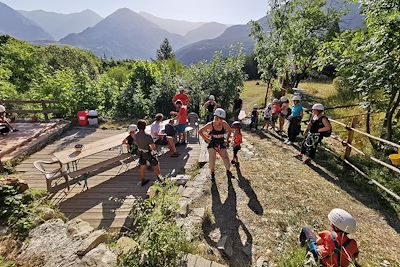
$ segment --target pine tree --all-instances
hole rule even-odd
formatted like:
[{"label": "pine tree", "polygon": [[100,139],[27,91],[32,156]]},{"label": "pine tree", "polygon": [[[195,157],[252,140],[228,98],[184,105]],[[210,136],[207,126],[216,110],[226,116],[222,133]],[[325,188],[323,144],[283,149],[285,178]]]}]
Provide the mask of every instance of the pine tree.
[{"label": "pine tree", "polygon": [[174,59],[175,57],[172,47],[169,42],[167,38],[165,38],[165,39],[158,50],[157,51],[157,60],[161,61],[162,60]]}]

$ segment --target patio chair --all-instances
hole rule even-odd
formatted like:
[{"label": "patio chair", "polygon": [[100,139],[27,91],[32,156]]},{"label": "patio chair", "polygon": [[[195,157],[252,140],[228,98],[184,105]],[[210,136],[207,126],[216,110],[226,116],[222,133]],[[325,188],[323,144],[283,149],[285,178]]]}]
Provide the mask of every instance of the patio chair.
[{"label": "patio chair", "polygon": [[188,126],[193,127],[196,131],[196,137],[199,138],[198,132],[199,128],[199,118],[198,114],[197,114],[193,112],[192,112],[188,114]]},{"label": "patio chair", "polygon": [[[46,162],[48,161],[36,161],[33,163],[35,168],[37,169],[45,176],[46,180],[47,189],[49,193],[53,193],[55,187],[52,187],[52,181],[58,179],[62,177],[64,177],[66,182],[67,188],[69,191],[70,187],[69,181],[70,177],[65,167],[58,161]],[[50,167],[55,165],[58,167],[54,168]]]}]

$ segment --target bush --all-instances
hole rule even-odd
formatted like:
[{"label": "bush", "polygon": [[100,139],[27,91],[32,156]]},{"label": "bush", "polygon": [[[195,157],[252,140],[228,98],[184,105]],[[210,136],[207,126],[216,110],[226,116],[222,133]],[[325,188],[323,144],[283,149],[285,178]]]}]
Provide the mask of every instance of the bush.
[{"label": "bush", "polygon": [[135,266],[139,267],[143,266],[177,266],[183,253],[189,251],[189,245],[186,240],[184,232],[178,226],[175,221],[179,207],[177,203],[176,188],[171,182],[167,182],[165,185],[154,185],[157,194],[154,198],[142,201],[138,201],[131,214],[134,220],[134,232],[130,233],[131,237],[139,244],[137,251],[132,251],[121,259],[119,265],[122,266]]},{"label": "bush", "polygon": [[348,80],[342,77],[336,77],[333,81],[333,86],[337,92],[337,95],[334,97],[340,98],[337,100],[341,100],[341,102],[345,102],[348,101],[352,102],[359,97],[359,93],[355,92],[351,86],[351,85]]}]

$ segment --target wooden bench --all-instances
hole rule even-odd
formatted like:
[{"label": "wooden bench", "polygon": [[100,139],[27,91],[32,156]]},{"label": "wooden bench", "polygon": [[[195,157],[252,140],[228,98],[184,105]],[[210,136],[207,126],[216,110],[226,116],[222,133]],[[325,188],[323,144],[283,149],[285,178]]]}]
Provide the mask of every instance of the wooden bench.
[{"label": "wooden bench", "polygon": [[58,114],[60,110],[54,109],[52,109],[48,108],[49,104],[57,104],[58,102],[59,101],[51,100],[1,100],[0,98],[0,104],[5,105],[24,105],[35,104],[40,105],[42,109],[10,109],[5,111],[9,114],[17,113],[15,114],[38,114],[40,113],[44,115],[46,121],[50,120],[49,119],[49,114]]}]

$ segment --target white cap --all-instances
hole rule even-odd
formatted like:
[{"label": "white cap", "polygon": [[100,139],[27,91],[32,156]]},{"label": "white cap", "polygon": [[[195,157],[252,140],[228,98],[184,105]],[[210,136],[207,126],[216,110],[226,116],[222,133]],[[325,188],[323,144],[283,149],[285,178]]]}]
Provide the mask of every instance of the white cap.
[{"label": "white cap", "polygon": [[273,99],[272,103],[277,103],[279,101],[276,97],[275,99]]},{"label": "white cap", "polygon": [[5,107],[2,105],[0,105],[0,113],[2,113],[6,111]]},{"label": "white cap", "polygon": [[210,95],[209,98],[209,100],[215,100],[215,99],[214,95]]},{"label": "white cap", "polygon": [[285,96],[282,96],[280,99],[281,102],[287,102],[288,100],[289,99]]},{"label": "white cap", "polygon": [[301,96],[297,95],[296,94],[293,98],[293,101],[301,101]]},{"label": "white cap", "polygon": [[138,129],[137,125],[136,124],[132,124],[128,126],[128,132],[132,132],[132,131],[136,132]]},{"label": "white cap", "polygon": [[226,112],[221,108],[217,108],[214,113],[213,115],[218,117],[222,119],[225,119],[226,117]]},{"label": "white cap", "polygon": [[316,105],[315,103],[312,107],[312,110],[324,111],[324,106],[322,104],[318,103]]},{"label": "white cap", "polygon": [[328,218],[332,225],[344,232],[350,234],[356,232],[356,222],[352,215],[343,209],[335,208],[328,214]]}]

